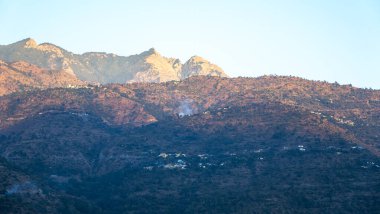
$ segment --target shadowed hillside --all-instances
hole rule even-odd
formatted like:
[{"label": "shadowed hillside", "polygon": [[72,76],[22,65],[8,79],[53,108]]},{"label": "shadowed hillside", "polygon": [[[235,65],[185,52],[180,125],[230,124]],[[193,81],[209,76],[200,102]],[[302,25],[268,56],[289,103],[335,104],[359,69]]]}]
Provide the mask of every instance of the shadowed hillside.
[{"label": "shadowed hillside", "polygon": [[[7,212],[16,212],[29,206],[56,207],[70,207],[71,212],[114,213],[128,212],[145,213],[192,213],[196,212],[235,213],[314,213],[329,212],[352,213],[376,213],[380,208],[380,160],[379,156],[380,148],[378,131],[380,127],[380,92],[343,85],[311,81],[294,77],[264,76],[257,78],[240,78],[192,77],[185,80],[160,83],[111,84],[103,86],[84,86],[80,88],[56,88],[9,94],[0,98],[0,152],[5,170],[9,173],[0,185],[0,203]],[[15,184],[21,184],[20,192],[9,194]],[[42,209],[31,211],[36,213],[49,211]],[[58,209],[53,209],[48,212],[63,212]],[[29,204],[30,194],[35,198]]]}]

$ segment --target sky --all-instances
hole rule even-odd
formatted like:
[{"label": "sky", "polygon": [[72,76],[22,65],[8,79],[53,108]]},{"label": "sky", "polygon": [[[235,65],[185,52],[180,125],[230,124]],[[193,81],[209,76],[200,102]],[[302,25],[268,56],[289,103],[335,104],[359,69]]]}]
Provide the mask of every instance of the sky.
[{"label": "sky", "polygon": [[222,67],[231,77],[244,76],[254,77],[272,74],[297,76],[314,80],[323,80],[362,87],[380,89],[380,0],[133,0],[106,0],[40,0],[36,1],[24,0],[0,0],[0,45],[6,45],[30,37],[39,43],[49,42],[75,53],[98,51],[112,53],[125,56],[140,53],[153,47],[164,56],[178,58],[183,62],[194,55],[199,55]]}]

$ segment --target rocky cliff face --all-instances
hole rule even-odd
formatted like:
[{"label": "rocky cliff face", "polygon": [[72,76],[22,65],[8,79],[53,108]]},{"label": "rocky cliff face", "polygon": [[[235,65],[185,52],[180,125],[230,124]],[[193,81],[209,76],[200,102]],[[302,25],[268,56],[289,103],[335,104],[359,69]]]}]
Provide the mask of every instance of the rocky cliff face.
[{"label": "rocky cliff face", "polygon": [[39,45],[32,38],[28,38],[9,45],[0,46],[0,59],[6,61],[10,62],[17,61],[25,61],[43,68],[51,70],[63,70],[70,74],[75,75],[70,65],[76,63],[75,60],[74,54],[71,53],[59,47],[49,43],[43,43]]},{"label": "rocky cliff face", "polygon": [[151,48],[151,49],[142,53],[136,57],[137,61],[130,70],[135,74],[134,78],[127,82],[164,82],[174,80],[179,80],[179,74],[181,65],[179,60],[167,58],[160,55],[155,49]]},{"label": "rocky cliff face", "polygon": [[128,57],[98,52],[92,52],[81,54],[75,54],[65,50],[55,45],[48,43],[37,44],[33,39],[28,38],[12,44],[0,46],[0,59],[11,62],[22,60],[46,69],[57,70],[62,70],[74,76],[83,81],[103,83],[101,84],[112,83],[141,82],[164,82],[174,80],[180,80],[192,76],[200,75],[225,77],[227,76],[221,68],[200,57],[193,57],[184,64],[181,63],[179,59],[165,57],[160,54],[153,48],[140,54],[129,56]]},{"label": "rocky cliff face", "polygon": [[213,64],[199,56],[193,56],[183,65],[181,75],[182,79],[187,78],[191,76],[196,76],[201,75],[208,76],[227,77],[227,76],[219,66]]}]

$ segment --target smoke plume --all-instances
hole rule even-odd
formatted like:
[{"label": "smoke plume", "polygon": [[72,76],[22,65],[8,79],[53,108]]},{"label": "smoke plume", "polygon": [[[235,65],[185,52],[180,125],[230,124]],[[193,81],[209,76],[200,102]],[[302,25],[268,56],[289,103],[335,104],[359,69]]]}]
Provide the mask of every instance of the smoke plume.
[{"label": "smoke plume", "polygon": [[193,100],[189,99],[185,99],[187,100],[180,101],[180,103],[177,112],[179,117],[190,116],[196,113],[197,111],[197,109],[193,107],[194,105],[194,104]]}]

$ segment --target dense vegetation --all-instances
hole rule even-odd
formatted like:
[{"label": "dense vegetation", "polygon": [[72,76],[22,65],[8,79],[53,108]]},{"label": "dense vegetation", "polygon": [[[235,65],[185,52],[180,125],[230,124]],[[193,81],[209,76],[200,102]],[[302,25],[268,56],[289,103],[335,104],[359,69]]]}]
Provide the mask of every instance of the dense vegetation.
[{"label": "dense vegetation", "polygon": [[259,78],[226,78],[194,77],[181,82],[172,82],[157,84],[140,83],[124,85],[116,84],[104,86],[73,89],[61,88],[31,91],[26,93],[14,93],[0,98],[0,155],[0,209],[6,213],[180,213],[377,213],[380,209],[380,141],[378,136],[380,112],[380,92],[335,84],[308,81],[299,78],[266,76]]}]

